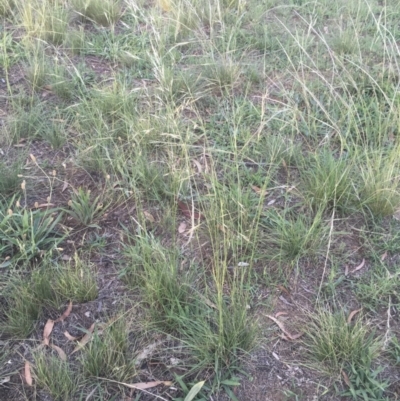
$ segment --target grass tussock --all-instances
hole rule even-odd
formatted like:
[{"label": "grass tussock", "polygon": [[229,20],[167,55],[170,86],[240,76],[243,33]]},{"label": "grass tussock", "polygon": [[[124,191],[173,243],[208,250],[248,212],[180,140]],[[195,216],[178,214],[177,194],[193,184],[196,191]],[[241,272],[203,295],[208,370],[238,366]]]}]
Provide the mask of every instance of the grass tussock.
[{"label": "grass tussock", "polygon": [[[200,382],[198,398],[259,399],[254,386],[238,386],[250,376],[273,391],[271,397],[313,398],[394,399],[398,351],[396,336],[400,329],[395,313],[399,305],[399,145],[400,69],[398,65],[398,2],[391,0],[318,1],[206,0],[137,1],[119,0],[0,0],[3,33],[0,38],[0,317],[0,341],[24,342],[24,357],[32,362],[35,385],[45,399],[111,399],[127,383],[161,380],[164,384],[133,395],[181,400]],[[44,322],[62,314],[71,301],[72,308],[61,324],[80,338],[67,341],[57,322],[48,345],[58,345],[72,358],[63,361],[48,347],[39,351],[31,344],[42,341]],[[287,348],[284,342],[296,321],[281,312],[299,314],[308,305],[303,334]],[[262,377],[264,351],[276,358],[282,380]],[[260,317],[275,315],[285,336],[279,339]],[[16,369],[0,369],[0,381],[22,368],[19,357],[11,356]],[[86,333],[88,341],[76,354],[67,353]],[[313,370],[295,369],[303,362]],[[361,310],[350,319],[348,310]]]}]

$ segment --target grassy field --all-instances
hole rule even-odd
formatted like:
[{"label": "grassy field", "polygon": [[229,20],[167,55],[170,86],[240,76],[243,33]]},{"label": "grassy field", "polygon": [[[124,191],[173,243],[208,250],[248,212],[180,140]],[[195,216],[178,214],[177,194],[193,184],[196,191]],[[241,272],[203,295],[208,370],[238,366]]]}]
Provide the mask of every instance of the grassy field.
[{"label": "grassy field", "polygon": [[400,400],[400,2],[389,0],[0,0],[1,29],[0,48],[0,400],[66,401],[70,400],[169,401]]}]

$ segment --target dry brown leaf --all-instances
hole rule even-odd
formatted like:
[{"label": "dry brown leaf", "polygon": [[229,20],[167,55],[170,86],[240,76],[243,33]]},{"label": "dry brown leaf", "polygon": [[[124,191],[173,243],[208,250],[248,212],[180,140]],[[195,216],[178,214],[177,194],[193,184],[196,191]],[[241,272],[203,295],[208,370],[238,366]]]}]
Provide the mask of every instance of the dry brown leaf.
[{"label": "dry brown leaf", "polygon": [[51,348],[53,348],[58,354],[61,360],[66,361],[67,361],[67,356],[63,350],[59,347],[53,344],[51,344]]},{"label": "dry brown leaf", "polygon": [[355,315],[361,311],[362,309],[361,307],[360,309],[354,310],[349,314],[347,321],[347,322],[349,325]]},{"label": "dry brown leaf", "polygon": [[365,263],[365,259],[363,259],[361,263],[356,268],[351,271],[351,273],[353,273],[359,270],[364,267]]},{"label": "dry brown leaf", "polygon": [[199,173],[201,174],[203,170],[202,166],[201,165],[198,161],[194,159],[193,162],[196,166],[198,170]]},{"label": "dry brown leaf", "polygon": [[192,218],[192,216],[196,219],[201,219],[205,217],[201,214],[195,211],[193,213],[192,208],[192,207],[183,202],[179,200],[178,201],[178,206],[181,211],[186,217],[191,218]]},{"label": "dry brown leaf", "polygon": [[59,318],[55,320],[55,323],[60,322],[66,319],[70,314],[72,310],[72,301],[70,301],[68,306],[66,310],[64,312]]},{"label": "dry brown leaf", "polygon": [[294,335],[290,334],[285,328],[282,322],[281,322],[277,319],[275,317],[268,315],[264,315],[276,323],[283,333],[284,333],[285,337],[287,337],[291,340],[294,340],[298,338],[303,335],[303,333]]},{"label": "dry brown leaf", "polygon": [[289,297],[291,296],[291,295],[288,289],[281,285],[278,285],[277,287],[280,291],[284,293]]},{"label": "dry brown leaf", "polygon": [[73,341],[77,340],[77,337],[72,336],[67,330],[66,332],[65,330],[64,335],[69,341]]},{"label": "dry brown leaf", "polygon": [[275,317],[278,318],[280,316],[284,315],[288,315],[288,313],[286,312],[279,312],[275,314]]},{"label": "dry brown leaf", "polygon": [[185,222],[181,222],[178,228],[178,232],[181,234],[185,232],[187,227],[186,223]]},{"label": "dry brown leaf", "polygon": [[171,1],[169,0],[159,0],[159,3],[161,7],[163,10],[163,11],[167,12],[171,11]]},{"label": "dry brown leaf", "polygon": [[87,331],[87,332],[78,343],[78,344],[74,350],[72,351],[71,355],[80,350],[84,347],[84,345],[88,343],[90,340],[92,336],[93,331],[95,326],[95,323],[93,323]]},{"label": "dry brown leaf", "polygon": [[162,344],[162,341],[158,341],[151,344],[144,348],[140,354],[136,357],[135,361],[135,365],[137,366],[141,364],[143,360],[148,359],[148,358],[156,349],[156,348]]},{"label": "dry brown leaf", "polygon": [[32,386],[33,384],[32,376],[31,374],[30,365],[29,361],[25,361],[24,375],[25,381],[28,386]]},{"label": "dry brown leaf", "polygon": [[201,300],[208,306],[216,310],[218,309],[216,305],[207,298],[201,294],[197,294],[198,298],[199,296]]},{"label": "dry brown leaf", "polygon": [[148,220],[152,223],[156,222],[155,221],[154,217],[149,213],[150,212],[145,211],[143,213],[147,220]]},{"label": "dry brown leaf", "polygon": [[347,385],[347,386],[351,387],[351,383],[347,374],[343,371],[342,370],[342,374],[344,381]]},{"label": "dry brown leaf", "polygon": [[145,390],[151,388],[156,387],[162,384],[166,386],[170,386],[174,383],[170,381],[159,381],[143,382],[133,383],[133,384],[115,381],[112,382],[114,382],[122,385],[129,388],[134,389],[141,390]]},{"label": "dry brown leaf", "polygon": [[67,189],[69,185],[67,181],[64,181],[63,187],[61,192],[63,192]]},{"label": "dry brown leaf", "polygon": [[345,267],[345,275],[346,277],[349,273],[349,269],[347,264]]},{"label": "dry brown leaf", "polygon": [[53,207],[56,206],[52,203],[49,203],[37,204],[37,202],[35,202],[35,208]]},{"label": "dry brown leaf", "polygon": [[48,319],[48,320],[45,325],[43,333],[43,344],[48,345],[49,345],[49,337],[53,329],[55,321]]},{"label": "dry brown leaf", "polygon": [[252,185],[251,187],[257,194],[261,196],[265,196],[267,195],[267,191],[266,190],[262,190],[262,189],[256,186]]},{"label": "dry brown leaf", "polygon": [[386,250],[383,255],[381,257],[381,261],[384,261],[387,257],[388,254]]}]

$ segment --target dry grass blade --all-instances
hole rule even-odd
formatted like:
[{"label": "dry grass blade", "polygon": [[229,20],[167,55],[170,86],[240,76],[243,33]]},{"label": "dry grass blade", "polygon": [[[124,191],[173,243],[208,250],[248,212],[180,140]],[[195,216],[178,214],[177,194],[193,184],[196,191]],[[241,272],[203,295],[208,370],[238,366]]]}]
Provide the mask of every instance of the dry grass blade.
[{"label": "dry grass blade", "polygon": [[284,339],[288,338],[288,339],[292,340],[296,340],[297,339],[303,335],[303,333],[298,334],[294,335],[290,334],[285,328],[282,322],[281,322],[277,319],[275,317],[268,315],[264,315],[276,323],[281,330],[285,335]]},{"label": "dry grass blade", "polygon": [[72,310],[72,301],[70,301],[68,306],[66,310],[64,312],[59,318],[55,320],[55,323],[60,322],[66,319],[70,314]]},{"label": "dry grass blade", "polygon": [[46,324],[44,328],[43,335],[43,344],[48,345],[49,345],[49,338],[54,326],[55,321],[49,319]]},{"label": "dry grass blade", "polygon": [[30,365],[29,361],[25,361],[24,375],[25,381],[28,386],[32,386],[33,384],[32,376],[31,374]]},{"label": "dry grass blade", "polygon": [[51,344],[51,348],[55,350],[58,354],[61,360],[66,361],[67,361],[67,356],[65,352],[59,347],[53,344]]},{"label": "dry grass blade", "polygon": [[350,324],[354,316],[362,310],[362,308],[355,310],[350,313],[347,320],[347,323]]},{"label": "dry grass blade", "polygon": [[87,332],[78,343],[78,344],[74,350],[72,351],[71,355],[80,350],[84,347],[84,345],[88,343],[90,340],[92,336],[93,330],[94,332],[95,323],[93,323],[87,331]]}]

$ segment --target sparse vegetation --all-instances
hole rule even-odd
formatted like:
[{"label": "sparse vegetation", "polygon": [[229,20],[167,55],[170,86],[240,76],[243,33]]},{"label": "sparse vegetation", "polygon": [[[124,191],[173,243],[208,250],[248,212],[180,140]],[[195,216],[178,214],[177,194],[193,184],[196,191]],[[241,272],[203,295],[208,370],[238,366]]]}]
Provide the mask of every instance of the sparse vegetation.
[{"label": "sparse vegetation", "polygon": [[[56,400],[79,399],[111,400],[116,398],[186,400],[191,394],[198,399],[258,400],[263,398],[267,387],[272,399],[362,400],[395,400],[399,358],[399,264],[400,192],[399,143],[400,103],[399,30],[400,6],[396,0],[319,0],[311,2],[296,0],[0,0],[2,27],[0,54],[0,348],[0,387],[9,399],[42,397]],[[29,360],[33,378],[32,387],[14,379]],[[158,383],[141,389],[143,381]]]}]

